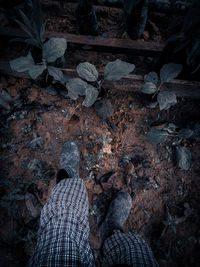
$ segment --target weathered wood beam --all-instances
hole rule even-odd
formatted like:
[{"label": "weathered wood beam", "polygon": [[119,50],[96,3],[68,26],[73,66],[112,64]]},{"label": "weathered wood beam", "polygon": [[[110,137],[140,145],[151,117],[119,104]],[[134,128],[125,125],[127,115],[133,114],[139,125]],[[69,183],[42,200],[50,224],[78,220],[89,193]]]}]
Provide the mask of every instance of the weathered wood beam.
[{"label": "weathered wood beam", "polygon": [[[73,34],[65,33],[50,32],[46,32],[46,38],[54,37],[65,38],[68,43],[75,44],[79,46],[88,46],[83,48],[86,50],[88,49],[92,50],[104,52],[118,53],[147,56],[159,56],[162,52],[164,48],[164,43],[159,43],[140,41],[141,40],[136,41],[129,39],[107,38],[100,37],[96,36],[89,36]],[[0,36],[19,37],[24,38],[28,36],[21,30],[17,28],[12,28],[8,27],[6,28],[0,28]]]},{"label": "weathered wood beam", "polygon": [[[200,82],[192,81],[187,81],[175,79],[165,84],[164,84],[161,90],[167,90],[167,89],[173,92],[177,95],[177,97],[185,98],[189,98],[193,99],[198,100],[200,99]],[[106,88],[119,91],[125,91],[131,93],[141,93],[141,87],[144,83],[143,78],[143,76],[139,75],[135,75],[129,74],[124,78],[117,82],[113,82],[105,81],[104,86]],[[0,61],[0,73],[26,79],[30,79],[30,77],[27,73],[23,73],[13,72],[10,67],[9,62],[5,61]],[[67,74],[72,77],[76,77],[78,75],[77,74],[75,69],[60,69]],[[101,76],[104,72],[100,72]]]}]

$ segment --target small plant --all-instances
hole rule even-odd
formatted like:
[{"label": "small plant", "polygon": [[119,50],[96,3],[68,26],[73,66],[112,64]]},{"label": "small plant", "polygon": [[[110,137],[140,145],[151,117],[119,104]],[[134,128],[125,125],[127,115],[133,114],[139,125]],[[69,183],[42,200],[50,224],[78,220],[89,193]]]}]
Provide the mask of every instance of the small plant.
[{"label": "small plant", "polygon": [[199,13],[200,7],[200,1],[198,0],[193,0],[190,8],[187,14],[184,19],[182,26],[179,32],[173,35],[169,38],[168,43],[170,46],[172,43],[173,47],[172,51],[174,58],[178,54],[180,55],[181,59],[181,60],[185,60],[187,64],[191,69],[193,73],[197,72],[200,68],[200,17]]},{"label": "small plant", "polygon": [[45,43],[45,39],[44,35],[45,31],[46,23],[43,23],[41,6],[40,1],[41,0],[34,0],[33,3],[32,13],[30,17],[30,18],[21,10],[19,8],[19,14],[21,19],[15,19],[15,21],[19,26],[29,37],[29,38],[25,40],[22,38],[17,40],[24,42],[24,41],[30,45],[37,46],[35,47],[42,48],[44,41]]},{"label": "small plant", "polygon": [[14,97],[11,97],[6,91],[2,89],[2,84],[0,84],[0,108],[3,108],[7,110],[10,110],[10,103],[14,102],[18,97],[19,96]]},{"label": "small plant", "polygon": [[75,8],[75,14],[77,22],[79,28],[79,32],[80,34],[91,35],[97,35],[98,33],[98,25],[96,15],[93,6],[93,1],[91,0],[79,0],[78,3]]},{"label": "small plant", "polygon": [[149,1],[147,0],[125,0],[124,3],[125,20],[128,34],[129,34],[130,38],[134,39],[138,39],[141,38],[141,37],[144,32],[146,25],[148,13],[148,7]]},{"label": "small plant", "polygon": [[179,222],[174,216],[173,218],[169,211],[169,209],[167,206],[167,219],[163,221],[163,223],[165,226],[161,236],[163,236],[166,231],[169,227],[171,227],[175,235],[176,233],[176,226]]},{"label": "small plant", "polygon": [[163,84],[164,83],[168,82],[175,78],[181,73],[182,69],[182,65],[180,64],[168,63],[170,64],[166,64],[161,68],[160,73],[160,82],[159,86],[157,86],[159,79],[159,78],[156,72],[151,72],[144,77],[144,82],[146,83],[142,86],[141,90],[143,94],[153,95],[153,99],[156,95],[157,97],[157,101],[159,105],[160,110],[168,110],[169,108],[177,103],[177,101],[175,93],[168,91],[160,91],[161,88]]},{"label": "small plant", "polygon": [[[18,24],[24,31],[29,37],[25,42],[32,47],[27,56],[23,56],[11,61],[10,62],[11,69],[14,71],[21,72],[27,71],[32,79],[36,79],[47,69],[47,73],[46,80],[49,75],[53,77],[54,81],[58,81],[64,84],[65,78],[63,74],[59,69],[54,66],[57,60],[63,57],[67,48],[67,41],[63,38],[50,38],[48,41],[44,36],[46,23],[43,23],[42,16],[41,6],[39,0],[35,0],[33,6],[33,12],[30,20],[21,10],[19,10],[22,20],[23,21],[15,20]],[[34,49],[35,47],[40,50],[36,50],[38,55],[35,56]],[[23,39],[20,39],[20,41],[24,41]]]},{"label": "small plant", "polygon": [[190,168],[191,162],[191,154],[189,150],[186,147],[182,145],[183,140],[186,139],[193,137],[196,133],[195,126],[194,129],[187,128],[183,128],[176,132],[177,126],[172,123],[169,123],[169,125],[160,129],[151,129],[147,134],[147,141],[153,144],[162,144],[166,142],[170,136],[174,138],[173,146],[175,147],[175,151],[176,163],[178,167],[184,170],[188,170]]},{"label": "small plant", "polygon": [[65,80],[63,73],[57,68],[51,65],[56,61],[56,60],[64,55],[66,50],[67,46],[66,40],[63,38],[51,38],[46,42],[44,44],[42,50],[42,61],[39,63],[35,63],[31,53],[30,50],[27,56],[22,56],[16,59],[10,61],[10,66],[13,71],[22,72],[28,71],[29,74],[31,78],[35,80],[46,70],[47,70],[47,79],[49,74],[51,76],[54,78],[54,81],[60,81],[62,84]]},{"label": "small plant", "polygon": [[117,59],[117,60],[108,63],[105,68],[103,76],[103,79],[99,79],[99,73],[94,65],[87,62],[81,63],[77,66],[77,73],[82,79],[78,78],[74,78],[70,79],[66,82],[66,86],[68,90],[68,96],[73,99],[77,100],[79,96],[84,96],[85,94],[85,99],[82,104],[84,106],[89,107],[93,105],[97,99],[101,90],[103,84],[105,80],[110,81],[119,81],[123,77],[133,71],[135,67],[135,65],[121,61],[121,60]]}]

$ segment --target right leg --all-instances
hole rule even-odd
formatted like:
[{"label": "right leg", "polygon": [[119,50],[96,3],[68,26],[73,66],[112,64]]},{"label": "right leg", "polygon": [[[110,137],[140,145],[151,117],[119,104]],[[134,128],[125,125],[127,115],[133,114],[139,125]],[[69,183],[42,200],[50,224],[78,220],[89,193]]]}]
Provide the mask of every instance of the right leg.
[{"label": "right leg", "polygon": [[136,234],[126,234],[118,230],[114,230],[113,234],[108,238],[105,241],[103,245],[103,256],[102,260],[103,266],[124,265],[132,266],[137,267],[158,267],[158,264],[150,248],[147,243]]},{"label": "right leg", "polygon": [[127,219],[131,209],[132,203],[131,198],[129,194],[121,191],[116,194],[116,195],[112,201],[108,210],[107,215],[100,228],[100,236],[102,243],[102,262],[103,266],[122,266],[147,267],[157,267],[158,264],[150,248],[147,243],[136,234],[125,234],[123,231],[123,225]]}]

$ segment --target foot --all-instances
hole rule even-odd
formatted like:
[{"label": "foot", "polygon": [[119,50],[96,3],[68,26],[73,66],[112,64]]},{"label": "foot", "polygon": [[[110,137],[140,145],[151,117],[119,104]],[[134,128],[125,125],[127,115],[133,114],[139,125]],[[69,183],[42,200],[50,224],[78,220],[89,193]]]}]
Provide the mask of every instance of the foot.
[{"label": "foot", "polygon": [[113,200],[112,200],[110,205],[105,219],[100,227],[99,231],[100,235],[101,243],[102,245],[105,240],[105,239],[112,235],[113,231],[115,230],[119,230],[123,232],[123,226],[127,219],[131,210],[132,202],[131,196],[126,192],[120,191],[115,195]]},{"label": "foot", "polygon": [[76,143],[74,142],[65,142],[62,149],[60,161],[60,169],[57,174],[57,183],[61,181],[62,179],[67,178],[72,178],[79,177],[79,164],[80,154],[79,149]]}]

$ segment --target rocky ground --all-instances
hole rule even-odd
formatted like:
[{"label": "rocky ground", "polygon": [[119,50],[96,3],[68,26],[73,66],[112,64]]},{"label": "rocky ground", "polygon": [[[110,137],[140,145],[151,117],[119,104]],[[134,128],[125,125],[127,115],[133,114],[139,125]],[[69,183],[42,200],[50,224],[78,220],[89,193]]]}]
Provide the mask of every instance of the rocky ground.
[{"label": "rocky ground", "polygon": [[[187,99],[178,99],[178,104],[172,107],[167,111],[159,111],[158,107],[152,109],[147,106],[143,95],[132,93],[112,91],[102,97],[108,108],[106,112],[110,113],[107,119],[94,107],[88,108],[81,106],[84,99],[80,98],[76,101],[66,98],[53,88],[41,86],[30,80],[1,75],[2,89],[6,90],[12,97],[16,97],[9,110],[1,109],[1,154],[0,203],[1,213],[0,228],[1,266],[25,266],[35,246],[40,213],[50,194],[55,182],[55,176],[59,166],[59,158],[63,143],[67,140],[76,140],[80,148],[81,155],[80,162],[80,176],[84,181],[88,191],[90,206],[90,222],[91,230],[90,241],[98,266],[99,241],[97,232],[98,206],[106,209],[114,193],[122,189],[130,193],[133,201],[133,206],[125,228],[127,232],[135,231],[141,235],[150,245],[161,266],[198,266],[200,238],[199,225],[199,177],[200,172],[199,161],[200,149],[199,120],[200,102]],[[160,129],[168,125],[172,123],[179,129],[189,127],[197,129],[195,133],[191,138],[179,141],[191,152],[192,160],[189,170],[182,170],[176,166],[174,158],[174,146],[179,140],[176,134],[172,136],[162,145],[154,145],[146,141],[146,134],[151,128]],[[96,65],[98,69],[103,68],[106,63],[117,58],[136,64],[135,73],[143,75],[149,71],[157,59],[135,56],[115,55],[74,49],[70,48],[66,55],[67,64],[69,68],[74,68],[78,63],[86,60]],[[101,32],[105,37],[116,37],[127,38],[126,33],[121,32],[120,16],[118,9],[114,9],[113,13],[97,13],[100,23]],[[46,10],[45,15],[48,19],[48,30],[76,32],[75,20],[72,16],[72,7],[69,3],[67,18],[50,18],[50,11]],[[6,39],[1,42],[1,58],[6,60],[14,58],[27,52],[23,45],[8,44]],[[167,36],[162,27],[150,18],[147,31],[143,37],[144,41],[155,41],[165,40]],[[160,16],[161,20],[165,23],[166,17]]]}]

